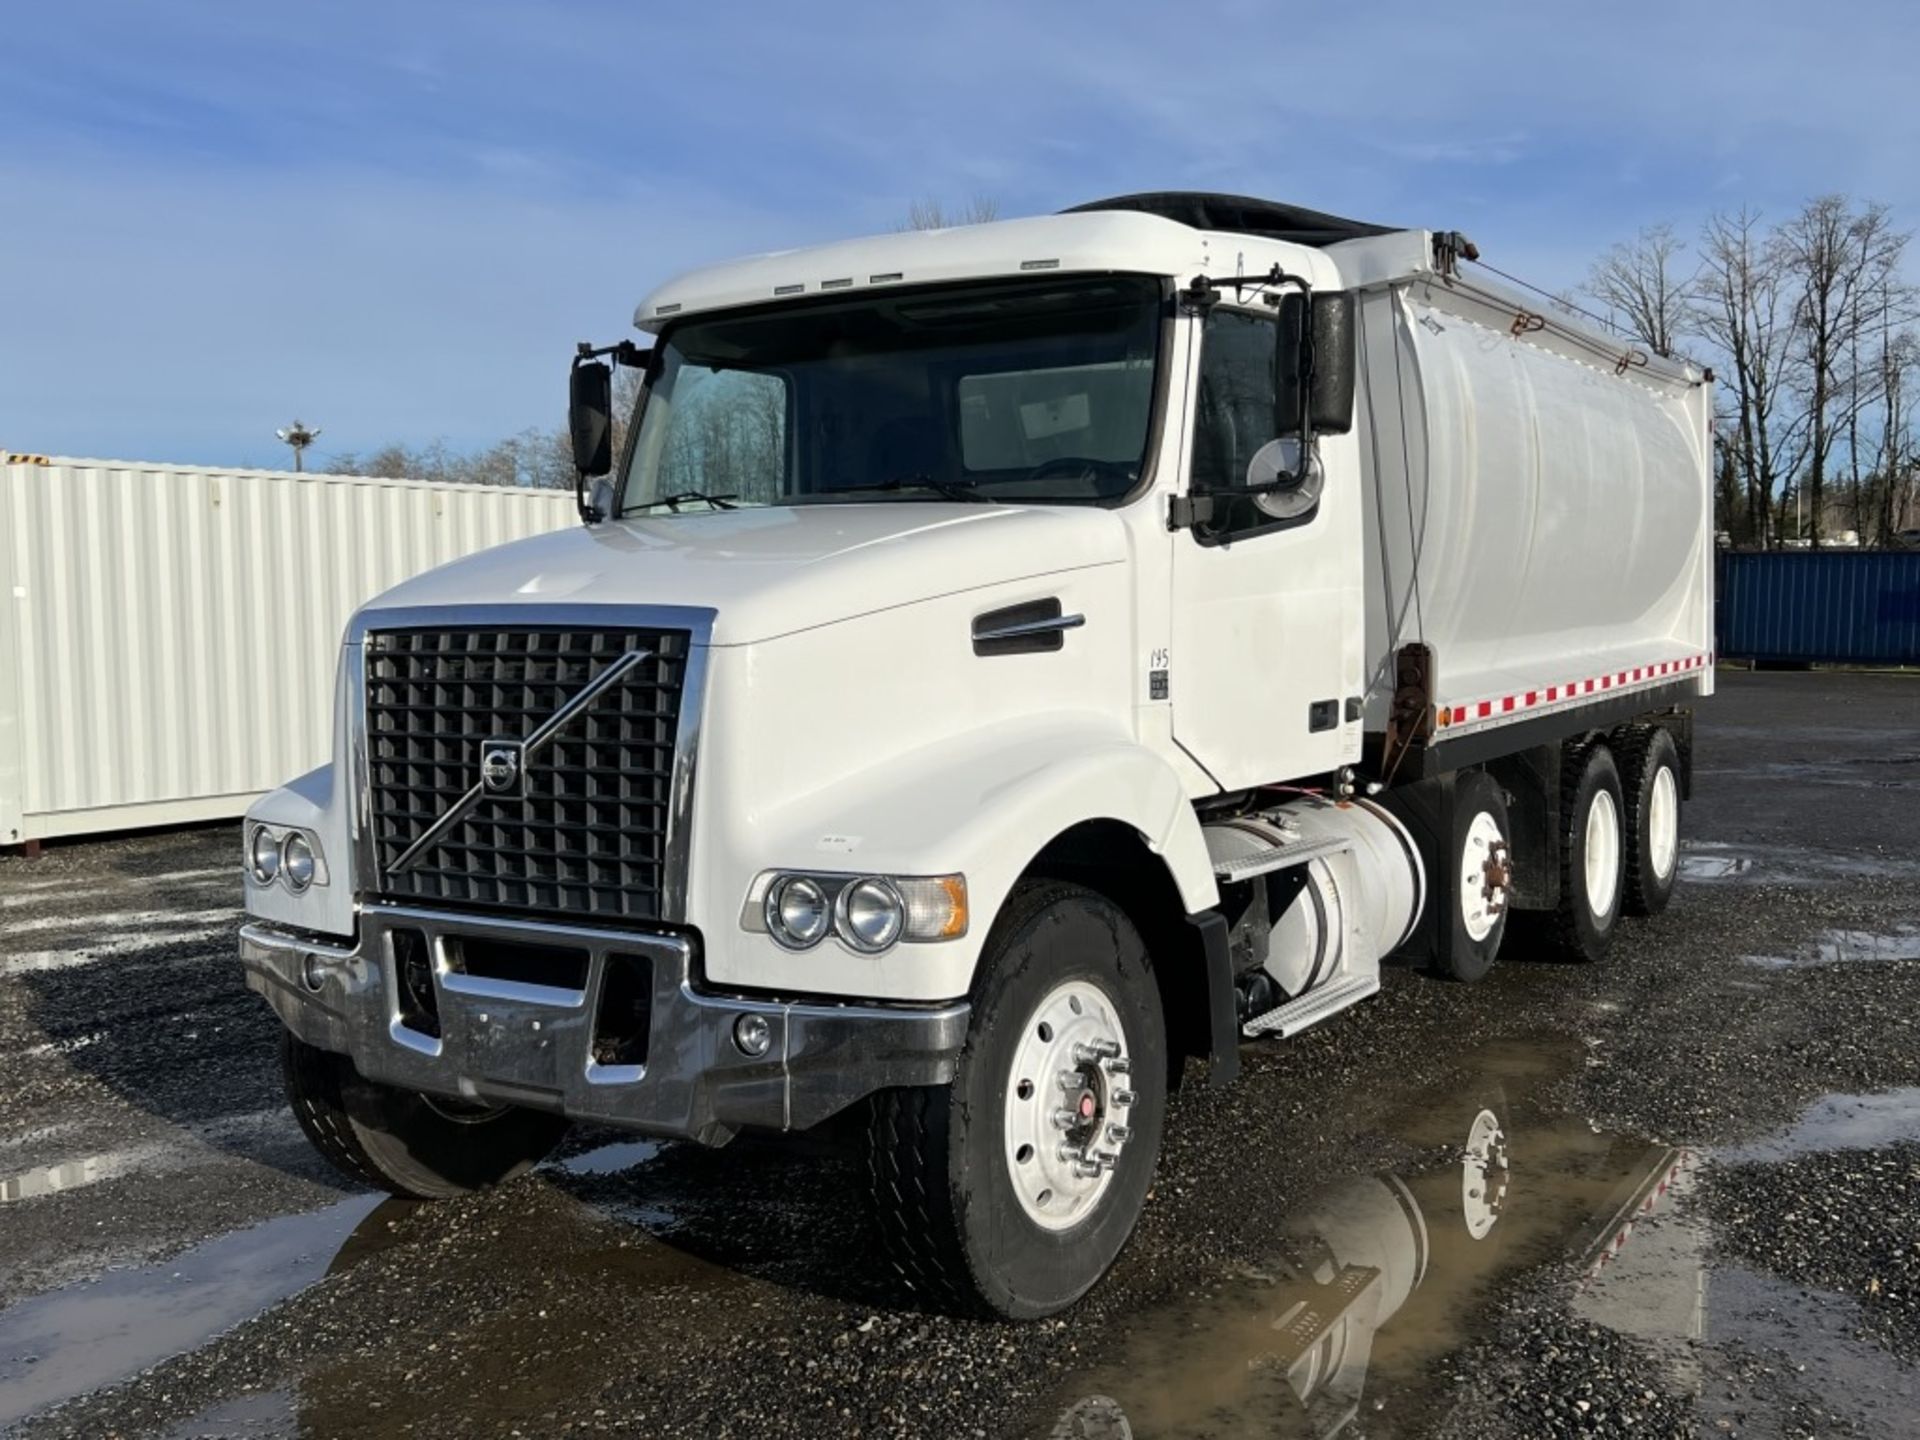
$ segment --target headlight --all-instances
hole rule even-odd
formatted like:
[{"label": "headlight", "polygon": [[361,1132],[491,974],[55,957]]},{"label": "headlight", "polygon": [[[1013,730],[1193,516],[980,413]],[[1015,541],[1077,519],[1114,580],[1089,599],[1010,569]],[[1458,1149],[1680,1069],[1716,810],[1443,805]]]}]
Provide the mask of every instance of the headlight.
[{"label": "headlight", "polygon": [[886,879],[868,878],[859,880],[843,888],[836,903],[836,927],[842,939],[855,949],[871,953],[886,949],[898,939],[904,926],[905,904],[897,889]]},{"label": "headlight", "polygon": [[282,868],[288,888],[297,893],[305,890],[313,881],[316,870],[315,854],[311,844],[301,832],[295,831],[286,837],[281,850]]},{"label": "headlight", "polygon": [[967,883],[963,874],[906,877],[762,871],[751,886],[740,922],[747,931],[770,934],[784,948],[797,951],[810,949],[832,932],[851,950],[874,956],[901,942],[929,942],[960,938],[968,933],[969,913]]},{"label": "headlight", "polygon": [[255,879],[264,885],[272,883],[279,873],[281,864],[281,849],[279,840],[267,826],[255,826],[251,833],[248,850],[249,867]]},{"label": "headlight", "polygon": [[786,876],[777,879],[767,892],[764,909],[764,926],[777,942],[790,949],[809,949],[826,935],[832,922],[832,907],[823,889],[812,879],[802,876]]}]

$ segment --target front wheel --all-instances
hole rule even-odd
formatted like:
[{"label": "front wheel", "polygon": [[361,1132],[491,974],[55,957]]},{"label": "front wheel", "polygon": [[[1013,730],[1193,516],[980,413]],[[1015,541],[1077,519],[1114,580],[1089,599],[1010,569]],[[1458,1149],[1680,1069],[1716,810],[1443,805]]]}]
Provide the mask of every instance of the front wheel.
[{"label": "front wheel", "polygon": [[510,1179],[530,1169],[552,1150],[568,1129],[565,1118],[520,1108],[483,1106],[433,1097],[369,1081],[360,1075],[347,1057],[318,1049],[283,1031],[280,1056],[286,1092],[301,1128],[322,1156],[351,1178],[404,1197],[427,1200],[448,1198]]},{"label": "front wheel", "polygon": [[969,1032],[951,1085],[884,1091],[874,1102],[867,1152],[872,1189],[889,1254],[910,1287],[946,1307],[1024,1320],[1056,1313],[1084,1295],[1111,1266],[1135,1227],[1152,1179],[1164,1121],[1168,1068],[1162,1004],[1149,957],[1132,923],[1112,902],[1084,888],[1056,882],[1026,882],[1017,888],[989,937],[975,990]]}]

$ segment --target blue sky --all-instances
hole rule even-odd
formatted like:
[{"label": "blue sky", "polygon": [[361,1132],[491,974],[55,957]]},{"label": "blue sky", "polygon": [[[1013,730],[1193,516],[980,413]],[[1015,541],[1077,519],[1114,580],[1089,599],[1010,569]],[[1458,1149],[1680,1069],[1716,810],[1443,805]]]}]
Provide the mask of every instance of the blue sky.
[{"label": "blue sky", "polygon": [[893,227],[914,197],[994,196],[1009,216],[1141,188],[1203,188],[1262,194],[1380,221],[1467,230],[1492,262],[1559,289],[1579,279],[1593,253],[1655,220],[1691,227],[1710,209],[1747,202],[1776,215],[1827,189],[1888,201],[1903,227],[1920,224],[1920,110],[1911,76],[1920,19],[1902,3],[1749,3],[1205,4],[644,4],[339,3],[321,6],[93,1],[15,8],[0,99],[0,448],[218,464],[280,463],[272,430],[297,415],[324,428],[320,452],[441,439],[465,449],[558,417],[571,342],[621,336],[640,293],[690,263]]}]

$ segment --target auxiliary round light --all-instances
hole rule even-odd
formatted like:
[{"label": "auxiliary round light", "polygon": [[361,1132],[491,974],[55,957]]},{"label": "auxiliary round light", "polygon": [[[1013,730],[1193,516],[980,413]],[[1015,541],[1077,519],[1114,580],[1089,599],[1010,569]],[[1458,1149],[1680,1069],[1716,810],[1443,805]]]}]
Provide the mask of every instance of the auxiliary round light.
[{"label": "auxiliary round light", "polygon": [[736,1020],[733,1029],[734,1042],[742,1054],[750,1058],[759,1058],[767,1054],[772,1045],[772,1028],[766,1017],[760,1014],[749,1013],[740,1015]]},{"label": "auxiliary round light", "polygon": [[788,876],[775,881],[767,894],[764,913],[767,929],[777,942],[790,949],[806,949],[816,944],[827,934],[832,922],[832,910],[825,893],[817,882],[804,876]]},{"label": "auxiliary round light", "polygon": [[281,847],[266,826],[256,826],[251,832],[248,848],[248,865],[253,877],[262,884],[271,884],[279,873],[281,864]]},{"label": "auxiliary round light", "polygon": [[873,953],[886,949],[899,939],[904,927],[906,906],[898,890],[887,879],[867,878],[853,882],[842,891],[838,903],[840,936],[852,947],[863,952]]},{"label": "auxiliary round light", "polygon": [[303,891],[312,883],[316,872],[316,859],[311,843],[300,832],[292,832],[286,838],[281,849],[282,867],[288,887],[296,892]]}]

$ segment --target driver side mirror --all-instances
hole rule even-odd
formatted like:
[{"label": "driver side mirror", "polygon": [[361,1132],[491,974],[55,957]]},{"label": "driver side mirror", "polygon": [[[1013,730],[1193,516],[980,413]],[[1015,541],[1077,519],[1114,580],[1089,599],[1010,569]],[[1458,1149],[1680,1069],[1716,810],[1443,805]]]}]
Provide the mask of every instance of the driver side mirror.
[{"label": "driver side mirror", "polygon": [[575,468],[582,479],[607,475],[612,467],[611,445],[612,433],[612,376],[610,367],[601,361],[577,362],[571,370],[568,425]]},{"label": "driver side mirror", "polygon": [[1312,434],[1344,434],[1352,428],[1356,369],[1355,337],[1356,307],[1353,292],[1341,291],[1304,295],[1292,292],[1282,297],[1278,313],[1275,406],[1275,434],[1295,437],[1300,433],[1303,398]]}]

